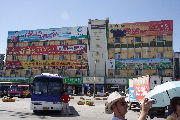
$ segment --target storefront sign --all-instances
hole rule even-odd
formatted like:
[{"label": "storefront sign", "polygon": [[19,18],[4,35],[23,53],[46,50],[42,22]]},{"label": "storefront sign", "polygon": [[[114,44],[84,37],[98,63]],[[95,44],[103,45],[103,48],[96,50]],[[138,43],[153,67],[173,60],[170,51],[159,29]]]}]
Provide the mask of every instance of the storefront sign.
[{"label": "storefront sign", "polygon": [[83,82],[82,83],[82,78],[63,78],[64,85],[65,84],[82,84]]},{"label": "storefront sign", "polygon": [[116,84],[123,85],[127,85],[127,79],[125,78],[110,78],[106,79],[106,84]]},{"label": "storefront sign", "polygon": [[18,82],[19,83],[23,82],[32,83],[33,81],[33,77],[0,77],[0,82]]},{"label": "storefront sign", "polygon": [[93,83],[98,84],[104,84],[104,77],[83,77],[83,84],[95,84]]}]

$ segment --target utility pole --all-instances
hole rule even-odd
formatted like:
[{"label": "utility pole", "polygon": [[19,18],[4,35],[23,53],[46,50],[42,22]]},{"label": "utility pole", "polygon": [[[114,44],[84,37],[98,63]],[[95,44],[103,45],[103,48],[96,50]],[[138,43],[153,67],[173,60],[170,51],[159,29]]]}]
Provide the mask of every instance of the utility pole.
[{"label": "utility pole", "polygon": [[96,60],[93,62],[95,62],[95,66],[94,77],[94,93],[93,97],[95,98],[95,83],[96,71]]}]

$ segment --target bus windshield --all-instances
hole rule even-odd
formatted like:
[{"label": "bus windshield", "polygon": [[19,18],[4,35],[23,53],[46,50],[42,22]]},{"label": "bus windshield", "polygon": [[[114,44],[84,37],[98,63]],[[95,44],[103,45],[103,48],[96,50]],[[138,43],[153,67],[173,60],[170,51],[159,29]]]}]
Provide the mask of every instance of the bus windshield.
[{"label": "bus windshield", "polygon": [[35,80],[34,83],[34,89],[33,87],[34,91],[33,90],[34,94],[43,94],[54,95],[58,95],[62,93],[63,91],[62,92],[62,87],[63,87],[61,83],[57,78],[57,80],[55,79],[53,80]]}]

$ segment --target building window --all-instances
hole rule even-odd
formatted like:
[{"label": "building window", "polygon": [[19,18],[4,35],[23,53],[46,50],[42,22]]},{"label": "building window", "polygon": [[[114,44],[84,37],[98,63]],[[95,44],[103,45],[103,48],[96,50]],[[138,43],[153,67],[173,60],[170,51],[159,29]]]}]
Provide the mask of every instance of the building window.
[{"label": "building window", "polygon": [[49,42],[48,41],[44,41],[43,44],[43,46],[48,46],[49,44]]},{"label": "building window", "polygon": [[120,75],[120,69],[115,69],[115,75]]},{"label": "building window", "polygon": [[138,75],[142,75],[142,69],[137,69],[139,70],[135,70],[135,74]]},{"label": "building window", "polygon": [[27,58],[28,61],[31,61],[32,60],[32,56],[30,55],[28,55]]},{"label": "building window", "polygon": [[26,74],[24,75],[30,75],[31,74],[30,70],[26,70]]},{"label": "building window", "polygon": [[9,74],[16,74],[16,71],[15,70],[11,70],[11,73]]},{"label": "building window", "polygon": [[65,55],[59,55],[59,60],[65,60]]},{"label": "building window", "polygon": [[81,75],[81,71],[80,70],[76,70],[76,75]]},{"label": "building window", "polygon": [[141,42],[141,37],[135,37],[135,41],[137,42]]},{"label": "building window", "polygon": [[78,44],[82,44],[82,40],[78,40],[77,43]]},{"label": "building window", "polygon": [[165,70],[159,70],[158,68],[158,75],[165,75]]},{"label": "building window", "polygon": [[141,52],[137,52],[136,54],[135,52],[135,57],[136,59],[140,59],[141,57]]},{"label": "building window", "polygon": [[121,42],[120,38],[115,38],[115,43],[120,43]]},{"label": "building window", "polygon": [[60,45],[65,45],[65,41],[63,40],[61,40],[60,43]]},{"label": "building window", "polygon": [[162,35],[160,36],[155,37],[157,38],[157,42],[158,41],[164,40],[164,36]]},{"label": "building window", "polygon": [[15,47],[18,47],[20,45],[17,43],[13,43],[14,48]]},{"label": "building window", "polygon": [[82,60],[82,54],[77,54],[77,58],[75,59],[80,60],[78,59]]},{"label": "building window", "polygon": [[17,60],[17,56],[12,56],[12,60]]},{"label": "building window", "polygon": [[163,52],[158,52],[157,54],[157,58],[163,58],[164,56]]},{"label": "building window", "polygon": [[64,76],[64,70],[59,70],[58,72],[60,76]]},{"label": "building window", "polygon": [[42,60],[48,60],[48,55],[42,55]]},{"label": "building window", "polygon": [[121,58],[121,54],[119,53],[115,53],[115,59],[120,59]]},{"label": "building window", "polygon": [[32,46],[32,42],[30,42],[29,41],[28,46]]}]

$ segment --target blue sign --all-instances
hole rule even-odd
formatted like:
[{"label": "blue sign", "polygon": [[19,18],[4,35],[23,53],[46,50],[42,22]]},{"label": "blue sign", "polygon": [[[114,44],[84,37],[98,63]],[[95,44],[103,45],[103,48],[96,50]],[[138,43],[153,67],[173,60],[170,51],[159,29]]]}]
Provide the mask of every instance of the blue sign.
[{"label": "blue sign", "polygon": [[133,87],[129,87],[129,101],[132,102],[137,102],[137,97],[136,99],[135,91]]}]

